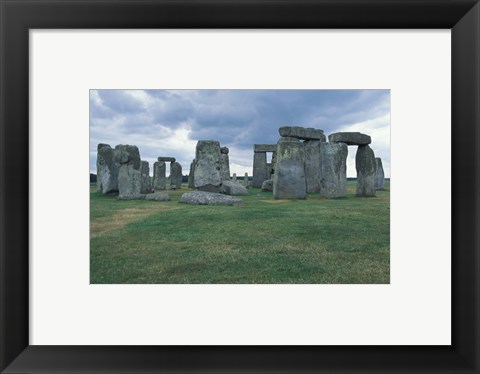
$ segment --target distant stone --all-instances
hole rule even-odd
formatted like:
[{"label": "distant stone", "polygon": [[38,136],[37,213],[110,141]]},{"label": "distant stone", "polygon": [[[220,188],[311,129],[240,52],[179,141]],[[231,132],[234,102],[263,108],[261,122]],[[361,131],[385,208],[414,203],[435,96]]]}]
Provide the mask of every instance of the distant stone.
[{"label": "distant stone", "polygon": [[246,187],[241,184],[240,183],[227,180],[226,180],[222,182],[221,193],[228,195],[236,196],[237,195],[248,195],[248,191],[247,191]]},{"label": "distant stone", "polygon": [[338,132],[329,135],[329,142],[334,143],[340,143],[338,142],[344,143],[348,145],[367,145],[371,143],[371,138],[369,135],[363,134],[359,132]]},{"label": "distant stone", "polygon": [[143,200],[147,197],[146,196],[145,194],[126,194],[124,195],[120,195],[116,198],[119,200]]},{"label": "distant stone", "polygon": [[255,188],[260,188],[264,180],[270,179],[270,175],[268,174],[267,157],[266,152],[254,152],[253,167],[253,179],[252,186]]},{"label": "distant stone", "polygon": [[307,193],[318,193],[320,190],[320,178],[321,174],[320,167],[321,169],[320,160],[320,146],[322,142],[318,140],[307,140],[302,144],[304,144],[305,156],[305,166],[306,188]]},{"label": "distant stone", "polygon": [[367,145],[362,145],[364,146],[359,146],[356,155],[356,167],[357,175],[356,196],[361,197],[371,197],[375,196],[375,181],[376,165],[375,156],[373,150]]},{"label": "distant stone", "polygon": [[176,158],[174,157],[158,157],[157,160],[163,162],[175,162],[176,160]]},{"label": "distant stone", "polygon": [[263,182],[262,187],[261,186],[262,191],[267,192],[272,192],[273,190],[273,180],[267,180]]},{"label": "distant stone", "polygon": [[297,126],[285,126],[279,128],[279,132],[282,137],[291,137],[304,140],[319,140],[325,142],[326,140],[323,130],[319,129],[312,128],[308,128]]},{"label": "distant stone", "polygon": [[348,154],[348,146],[344,143],[320,143],[320,176],[319,191],[321,197],[330,198],[346,197],[346,187],[347,183],[346,170],[346,161]]},{"label": "distant stone", "polygon": [[384,188],[384,181],[385,179],[383,166],[381,158],[375,158],[376,163],[375,182],[375,190],[383,190]]},{"label": "distant stone", "polygon": [[195,161],[194,159],[190,165],[190,169],[188,179],[188,187],[193,189],[195,188],[194,181],[194,173],[195,165]]},{"label": "distant stone", "polygon": [[133,195],[133,196],[137,196],[141,194],[141,179],[140,166],[141,162],[138,147],[129,145],[117,145],[114,150],[115,160],[119,163],[118,176],[118,184],[119,196],[120,198]]},{"label": "distant stone", "polygon": [[149,165],[148,161],[143,161],[142,159],[141,164],[141,170],[140,168],[141,176],[141,186],[140,193],[143,194],[147,194],[152,192],[152,182],[151,178],[149,174],[150,173],[149,169]]},{"label": "distant stone", "polygon": [[206,191],[219,192],[222,181],[220,142],[213,140],[201,140],[197,142],[196,148],[195,163],[194,184],[195,188],[201,191]]},{"label": "distant stone", "polygon": [[305,156],[303,143],[296,138],[290,137],[282,137],[278,142],[276,158],[276,167],[273,182],[273,197],[276,199],[304,199],[306,196],[306,189],[305,170],[304,166]]},{"label": "distant stone", "polygon": [[195,191],[183,194],[180,199],[179,202],[187,204],[198,205],[244,205],[244,201],[242,199],[223,194],[201,191]]},{"label": "distant stone", "polygon": [[118,191],[118,169],[119,165],[115,159],[114,155],[114,151],[109,145],[105,144],[98,144],[97,151],[97,174],[96,179],[97,187],[98,191],[104,194]]},{"label": "distant stone", "polygon": [[172,162],[170,165],[170,188],[173,189],[180,189],[182,184],[182,169],[181,165],[177,162]]},{"label": "distant stone", "polygon": [[248,174],[247,172],[244,174],[243,185],[247,188],[249,184]]},{"label": "distant stone", "polygon": [[156,190],[165,190],[166,188],[166,166],[165,162],[161,161],[158,161],[154,163],[153,169],[153,189]]},{"label": "distant stone", "polygon": [[170,199],[169,195],[164,193],[151,193],[144,196],[146,200],[165,201],[169,201]]}]

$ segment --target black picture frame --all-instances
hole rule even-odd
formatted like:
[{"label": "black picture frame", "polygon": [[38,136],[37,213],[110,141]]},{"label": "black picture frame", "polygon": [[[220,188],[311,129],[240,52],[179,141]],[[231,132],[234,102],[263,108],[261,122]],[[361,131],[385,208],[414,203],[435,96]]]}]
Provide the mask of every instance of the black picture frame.
[{"label": "black picture frame", "polygon": [[[0,0],[1,53],[0,68],[0,139],[1,143],[0,186],[0,267],[0,370],[4,373],[89,373],[112,372],[130,373],[163,372],[274,373],[332,372],[343,373],[476,373],[480,373],[479,296],[479,143],[480,63],[480,6],[477,0],[212,0],[116,0],[52,0]],[[448,346],[37,346],[29,345],[29,42],[29,29],[51,29],[192,28],[275,28],[404,29],[451,29],[452,45],[452,207],[452,344]]]}]

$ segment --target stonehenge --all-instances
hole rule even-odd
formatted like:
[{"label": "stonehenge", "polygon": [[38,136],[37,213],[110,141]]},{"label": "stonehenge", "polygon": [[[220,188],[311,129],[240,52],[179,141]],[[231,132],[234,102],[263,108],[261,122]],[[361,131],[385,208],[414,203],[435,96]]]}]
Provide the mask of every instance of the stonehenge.
[{"label": "stonehenge", "polygon": [[114,157],[114,152],[110,145],[100,143],[97,147],[97,187],[98,191],[104,194],[114,192],[118,192],[118,169],[119,165],[116,161]]},{"label": "stonehenge", "polygon": [[194,187],[195,189],[194,182],[194,174],[195,160],[192,160],[190,167],[188,179],[188,187],[193,189]]},{"label": "stonehenge", "polygon": [[371,143],[371,137],[365,134],[358,132],[340,132],[334,133],[329,135],[329,142],[334,143],[344,143],[348,145],[367,145]]},{"label": "stonehenge", "polygon": [[305,154],[305,164],[306,186],[306,193],[315,193],[320,192],[320,180],[321,174],[320,172],[321,164],[320,147],[322,143],[320,140],[306,140],[303,142]]},{"label": "stonehenge", "polygon": [[321,197],[330,198],[346,197],[346,187],[347,183],[346,168],[346,161],[348,154],[348,146],[344,143],[321,143],[320,150],[320,169],[319,192]]},{"label": "stonehenge", "polygon": [[[272,175],[274,172],[274,162],[276,155],[277,144],[254,144],[253,174],[252,187],[257,188],[261,188],[262,184],[265,180],[271,179]],[[267,152],[272,152],[272,163],[267,163]]]},{"label": "stonehenge", "polygon": [[143,194],[147,194],[152,192],[152,183],[151,178],[149,174],[150,168],[149,170],[149,165],[148,161],[143,161],[142,159],[141,164],[141,170],[140,168],[141,174],[141,182],[140,193]]},{"label": "stonehenge", "polygon": [[175,161],[170,163],[170,188],[173,189],[180,189],[182,184],[182,168],[180,164]]},{"label": "stonehenge", "polygon": [[383,190],[384,188],[384,181],[385,177],[381,158],[376,157],[378,158],[375,158],[376,162],[375,184],[375,190]]},{"label": "stonehenge", "polygon": [[273,197],[276,199],[304,199],[306,196],[306,190],[305,169],[304,165],[305,159],[305,155],[303,143],[297,138],[289,137],[281,137],[277,144],[277,153],[276,166],[273,181]]},{"label": "stonehenge", "polygon": [[376,163],[375,156],[373,151],[369,145],[363,145],[358,147],[355,160],[356,164],[357,176],[356,195],[360,197],[370,197],[375,196],[375,183]]},{"label": "stonehenge", "polygon": [[140,168],[141,162],[138,147],[130,145],[117,145],[114,150],[114,158],[119,165],[118,172],[118,183],[119,197],[140,195],[141,191],[141,177]]},{"label": "stonehenge", "polygon": [[194,179],[194,188],[200,191],[213,192],[220,192],[221,184],[223,180],[222,177],[222,168],[220,144],[218,141],[212,140],[201,140],[197,142],[195,154]]},{"label": "stonehenge", "polygon": [[225,181],[230,180],[230,172],[229,155],[228,157],[229,149],[226,147],[222,147],[221,146],[220,151],[221,172],[222,181]]},{"label": "stonehenge", "polygon": [[154,163],[153,172],[153,188],[156,190],[165,190],[166,188],[166,165],[164,161],[158,161]]},{"label": "stonehenge", "polygon": [[319,140],[325,143],[326,139],[323,130],[319,129],[312,128],[308,128],[297,126],[285,126],[279,128],[279,132],[281,137],[291,137],[303,140]]}]

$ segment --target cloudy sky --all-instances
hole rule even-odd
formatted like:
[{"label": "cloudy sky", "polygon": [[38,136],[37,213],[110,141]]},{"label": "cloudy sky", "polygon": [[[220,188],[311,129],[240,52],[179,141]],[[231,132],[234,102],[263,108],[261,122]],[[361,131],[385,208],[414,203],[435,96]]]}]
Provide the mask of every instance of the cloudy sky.
[{"label": "cloudy sky", "polygon": [[[372,136],[372,147],[377,158],[381,156],[386,176],[390,177],[390,90],[90,90],[90,173],[96,173],[96,155],[98,143],[106,143],[114,147],[118,144],[138,145],[142,160],[149,161],[152,175],[153,164],[158,156],[174,156],[182,166],[184,175],[188,174],[190,164],[195,155],[195,147],[198,140],[218,140],[222,146],[229,147],[230,167],[232,173],[243,176],[245,172],[252,176],[253,144],[276,144],[279,138],[278,128],[285,125],[311,127],[323,129],[326,135],[341,131],[358,131]],[[356,175],[354,159],[357,147],[349,147],[349,157],[347,163],[347,175],[352,178]]]}]

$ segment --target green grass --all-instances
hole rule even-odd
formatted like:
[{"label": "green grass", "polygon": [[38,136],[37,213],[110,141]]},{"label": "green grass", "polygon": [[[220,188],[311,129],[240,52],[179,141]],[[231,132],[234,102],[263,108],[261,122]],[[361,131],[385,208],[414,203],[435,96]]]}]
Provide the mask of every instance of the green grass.
[{"label": "green grass", "polygon": [[389,283],[390,263],[389,247],[390,240],[389,181],[384,191],[377,191],[376,198],[355,198],[355,182],[348,181],[348,197],[334,200],[321,199],[316,195],[311,195],[305,200],[275,201],[272,194],[251,188],[248,196],[242,197],[247,203],[242,207],[222,206],[197,206],[178,203],[181,194],[191,191],[185,187],[176,191],[168,191],[172,200],[168,202],[144,201],[118,201],[115,196],[102,195],[91,188],[91,204],[90,279],[93,284],[146,283],[215,283],[230,284],[273,283],[342,284]]}]

